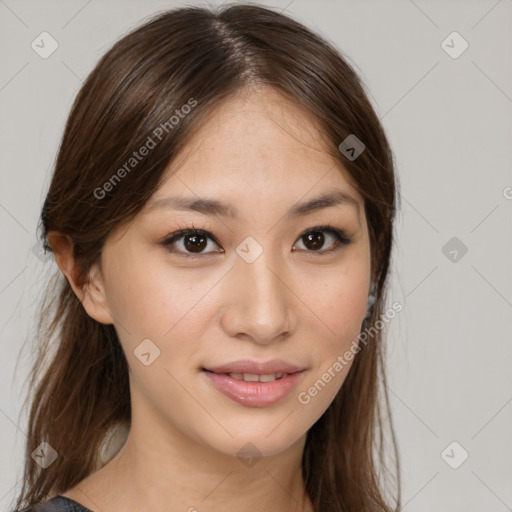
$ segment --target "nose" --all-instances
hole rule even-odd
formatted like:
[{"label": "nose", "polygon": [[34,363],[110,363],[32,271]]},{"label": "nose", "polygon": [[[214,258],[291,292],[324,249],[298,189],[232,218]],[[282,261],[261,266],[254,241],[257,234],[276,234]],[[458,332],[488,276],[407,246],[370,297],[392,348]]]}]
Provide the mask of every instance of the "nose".
[{"label": "nose", "polygon": [[222,317],[222,327],[231,337],[247,338],[258,344],[268,344],[278,339],[289,335],[294,328],[294,319],[291,302],[293,295],[283,271],[283,266],[276,266],[275,262],[271,262],[264,251],[254,262],[248,263],[241,257],[236,258],[233,269],[229,273],[229,283],[226,292],[228,297]]}]

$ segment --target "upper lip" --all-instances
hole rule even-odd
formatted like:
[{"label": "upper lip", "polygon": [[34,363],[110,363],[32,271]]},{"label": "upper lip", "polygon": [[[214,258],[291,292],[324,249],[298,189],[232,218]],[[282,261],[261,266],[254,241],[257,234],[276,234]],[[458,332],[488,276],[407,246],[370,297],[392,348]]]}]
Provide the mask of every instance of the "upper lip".
[{"label": "upper lip", "polygon": [[265,362],[260,362],[252,360],[239,360],[217,366],[205,367],[203,369],[216,373],[246,373],[260,375],[282,373],[290,374],[303,371],[306,368],[281,360],[275,359]]}]

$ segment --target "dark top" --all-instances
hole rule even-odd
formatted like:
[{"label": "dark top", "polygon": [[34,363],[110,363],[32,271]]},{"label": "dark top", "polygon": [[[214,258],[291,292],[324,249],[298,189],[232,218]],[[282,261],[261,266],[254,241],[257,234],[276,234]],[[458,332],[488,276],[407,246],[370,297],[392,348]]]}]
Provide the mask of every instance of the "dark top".
[{"label": "dark top", "polygon": [[28,512],[93,512],[87,508],[75,501],[69,498],[59,495],[50,500],[45,503],[38,504],[33,506]]}]

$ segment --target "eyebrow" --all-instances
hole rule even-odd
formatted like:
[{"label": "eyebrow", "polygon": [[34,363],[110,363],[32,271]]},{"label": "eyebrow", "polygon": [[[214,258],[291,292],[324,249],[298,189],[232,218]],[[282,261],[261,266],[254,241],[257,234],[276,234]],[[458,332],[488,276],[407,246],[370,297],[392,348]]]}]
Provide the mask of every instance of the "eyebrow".
[{"label": "eyebrow", "polygon": [[[238,220],[239,216],[238,209],[232,205],[220,200],[208,198],[166,197],[151,202],[148,206],[148,210],[164,208],[187,211],[195,211],[207,215],[218,215]],[[291,219],[306,215],[324,208],[345,205],[356,208],[359,217],[360,204],[352,195],[340,190],[327,192],[305,202],[296,204],[285,214],[284,219]]]}]

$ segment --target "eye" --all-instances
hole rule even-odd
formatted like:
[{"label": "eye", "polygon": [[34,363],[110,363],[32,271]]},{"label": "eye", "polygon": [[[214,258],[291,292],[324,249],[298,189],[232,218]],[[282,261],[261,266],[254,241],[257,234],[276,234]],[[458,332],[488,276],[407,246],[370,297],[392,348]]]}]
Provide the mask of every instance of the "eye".
[{"label": "eye", "polygon": [[[212,234],[204,230],[193,227],[177,230],[160,243],[170,252],[188,258],[196,258],[200,256],[215,253],[223,253],[224,249],[205,251],[211,246],[210,241],[215,246],[220,247],[220,245]],[[343,245],[348,245],[351,241],[344,232],[338,229],[328,226],[319,226],[308,230],[299,237],[299,241],[303,242],[306,252],[322,254],[329,253],[337,250]],[[327,240],[325,234],[332,239],[330,248],[321,250]]]},{"label": "eye", "polygon": [[218,245],[214,237],[206,231],[192,227],[190,228],[181,229],[173,233],[162,242],[168,251],[185,257],[194,258],[203,254],[208,254],[214,252],[222,253],[224,250],[216,251],[203,251],[211,245],[208,241],[212,241],[214,245]]},{"label": "eye", "polygon": [[[336,228],[332,228],[331,226],[320,226],[308,230],[300,236],[299,241],[305,240],[303,243],[307,252],[316,252],[322,254],[329,253],[337,250],[343,245],[348,245],[352,240],[342,231]],[[331,238],[332,241],[330,249],[319,250],[324,246],[326,238],[325,236],[326,232]]]}]

